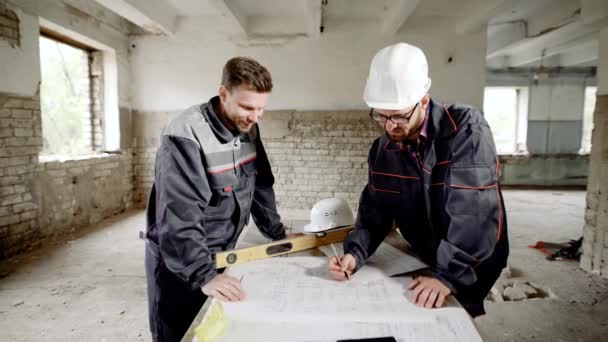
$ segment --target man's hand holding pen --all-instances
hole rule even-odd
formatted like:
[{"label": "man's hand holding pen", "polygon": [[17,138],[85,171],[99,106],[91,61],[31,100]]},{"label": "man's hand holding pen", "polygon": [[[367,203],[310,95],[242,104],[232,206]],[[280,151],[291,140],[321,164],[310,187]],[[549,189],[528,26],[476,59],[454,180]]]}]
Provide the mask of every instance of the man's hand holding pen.
[{"label": "man's hand holding pen", "polygon": [[356,265],[356,261],[354,257],[350,254],[346,254],[340,258],[337,256],[333,256],[330,260],[328,267],[328,271],[331,278],[340,281],[349,280],[355,269]]}]

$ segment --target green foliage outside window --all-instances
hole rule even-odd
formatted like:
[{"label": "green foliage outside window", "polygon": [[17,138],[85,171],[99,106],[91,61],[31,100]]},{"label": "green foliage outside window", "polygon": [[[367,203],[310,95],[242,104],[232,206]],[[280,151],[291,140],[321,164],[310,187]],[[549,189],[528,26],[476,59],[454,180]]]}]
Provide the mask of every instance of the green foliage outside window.
[{"label": "green foliage outside window", "polygon": [[86,140],[88,135],[84,132],[86,120],[90,117],[90,99],[88,53],[84,51],[45,37],[40,37],[41,83],[40,97],[41,103],[43,146],[42,155],[74,155],[90,153],[90,145]]}]

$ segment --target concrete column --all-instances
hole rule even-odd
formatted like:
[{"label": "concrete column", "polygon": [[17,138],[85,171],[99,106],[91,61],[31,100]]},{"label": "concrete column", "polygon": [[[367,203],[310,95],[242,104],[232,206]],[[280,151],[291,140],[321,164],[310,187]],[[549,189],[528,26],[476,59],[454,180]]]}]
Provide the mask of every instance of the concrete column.
[{"label": "concrete column", "polygon": [[594,129],[592,135],[592,148],[590,156],[590,172],[587,190],[587,203],[583,233],[584,240],[583,247],[583,255],[581,259],[581,268],[608,278],[608,154],[608,26],[600,31],[600,43],[598,65],[598,84],[597,99],[594,114]]}]

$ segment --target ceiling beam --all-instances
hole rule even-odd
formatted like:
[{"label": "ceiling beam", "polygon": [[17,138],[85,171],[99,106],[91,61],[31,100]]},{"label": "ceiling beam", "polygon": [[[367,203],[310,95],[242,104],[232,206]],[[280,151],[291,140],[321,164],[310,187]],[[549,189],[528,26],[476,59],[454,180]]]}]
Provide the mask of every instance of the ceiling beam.
[{"label": "ceiling beam", "polygon": [[596,75],[597,69],[596,67],[550,67],[542,66],[544,67],[533,66],[535,67],[511,68],[491,68],[487,69],[487,74],[490,76],[509,76],[530,77],[537,73],[541,72],[551,76],[575,76],[592,77]]},{"label": "ceiling beam", "polygon": [[462,34],[469,34],[481,31],[488,23],[492,18],[506,11],[514,6],[516,0],[488,0],[481,2],[473,2],[461,12],[465,14],[462,19],[455,23],[455,28],[457,33]]},{"label": "ceiling beam", "polygon": [[97,2],[146,31],[153,34],[171,35],[174,33],[177,14],[176,10],[164,0],[97,0]]},{"label": "ceiling beam", "polygon": [[592,46],[596,49],[599,45],[599,32],[594,33],[582,38],[573,40],[562,44],[557,45],[546,50],[546,54],[553,55],[560,54],[575,49],[587,46]]},{"label": "ceiling beam", "polygon": [[248,31],[247,27],[248,23],[247,17],[238,10],[238,8],[228,0],[209,0],[212,5],[225,17],[233,23],[233,26],[237,27],[238,31],[244,35],[248,36]]},{"label": "ceiling beam", "polygon": [[320,37],[321,32],[320,31],[323,24],[323,5],[321,1],[307,1],[306,4],[306,12],[308,31],[308,37],[312,38],[316,38]]},{"label": "ceiling beam", "polygon": [[605,24],[602,22],[596,22],[590,25],[585,25],[582,20],[577,20],[537,36],[523,39],[505,46],[487,54],[487,59],[491,59],[500,56],[506,55],[510,56],[528,51],[541,51],[576,39],[593,33],[599,30]]},{"label": "ceiling beam", "polygon": [[394,4],[393,8],[388,8],[388,14],[387,18],[383,19],[382,32],[392,35],[396,34],[403,25],[418,6],[420,0],[396,0]]},{"label": "ceiling beam", "polygon": [[608,17],[608,2],[605,0],[581,0],[581,15],[584,22],[588,24],[601,20]]},{"label": "ceiling beam", "polygon": [[565,43],[546,48],[533,49],[525,51],[509,56],[508,67],[518,67],[533,63],[549,57],[571,52],[572,51],[589,50],[593,50],[597,51],[598,47],[598,37],[597,32],[580,39],[576,39]]},{"label": "ceiling beam", "polygon": [[560,66],[576,66],[587,63],[594,60],[598,59],[599,51],[599,44],[596,43],[595,45],[591,44],[584,45],[559,55],[559,62]]},{"label": "ceiling beam", "polygon": [[510,44],[512,44],[527,37],[527,23],[523,20],[517,20],[519,21],[499,24],[492,24],[488,26],[487,49],[488,54],[496,51]]}]

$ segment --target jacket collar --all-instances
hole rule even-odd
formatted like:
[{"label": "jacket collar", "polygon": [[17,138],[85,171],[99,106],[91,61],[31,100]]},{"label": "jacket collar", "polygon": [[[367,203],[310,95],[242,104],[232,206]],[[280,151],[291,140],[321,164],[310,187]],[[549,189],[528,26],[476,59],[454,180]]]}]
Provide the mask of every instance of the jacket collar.
[{"label": "jacket collar", "polygon": [[420,135],[421,138],[428,142],[432,141],[436,138],[444,138],[452,135],[457,131],[457,127],[451,114],[444,104],[433,100],[431,97],[426,113],[424,125]]},{"label": "jacket collar", "polygon": [[[215,135],[221,139],[223,143],[228,143],[226,142],[232,141],[237,137],[239,137],[241,141],[251,142],[251,133],[235,133],[228,129],[222,122],[219,118],[218,114],[214,110],[214,105],[219,105],[219,96],[213,97],[206,103],[201,106],[201,111],[206,119]],[[257,131],[257,124],[254,130],[253,128],[252,131]]]}]

